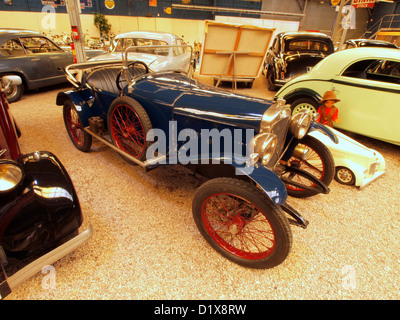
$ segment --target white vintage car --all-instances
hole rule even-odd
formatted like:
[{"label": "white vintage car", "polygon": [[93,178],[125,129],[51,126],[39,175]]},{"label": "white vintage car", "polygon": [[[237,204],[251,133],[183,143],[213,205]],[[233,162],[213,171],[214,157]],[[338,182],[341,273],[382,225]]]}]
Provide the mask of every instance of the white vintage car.
[{"label": "white vintage car", "polygon": [[332,128],[330,128],[337,136],[339,142],[336,144],[325,135],[318,131],[314,131],[309,134],[325,144],[331,152],[335,163],[335,179],[340,183],[347,185],[354,185],[362,189],[385,173],[386,169],[385,161],[382,155],[378,152],[365,146],[339,131]]},{"label": "white vintage car", "polygon": [[[144,62],[152,71],[157,72],[165,70],[177,70],[192,74],[195,68],[195,62],[193,54],[184,47],[185,43],[181,38],[174,34],[164,32],[146,31],[133,31],[117,35],[113,41],[111,52],[106,54],[98,56],[88,61],[113,60],[117,60],[121,61],[123,53],[128,47],[135,46],[139,46],[134,51],[130,51],[128,55],[128,60],[136,60]],[[160,46],[171,46],[164,48]]]}]

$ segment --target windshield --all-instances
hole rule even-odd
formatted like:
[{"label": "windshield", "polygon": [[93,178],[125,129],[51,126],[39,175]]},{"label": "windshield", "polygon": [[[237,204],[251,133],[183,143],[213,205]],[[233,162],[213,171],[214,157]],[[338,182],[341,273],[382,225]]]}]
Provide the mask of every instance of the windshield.
[{"label": "windshield", "polygon": [[168,56],[170,48],[148,48],[148,46],[158,46],[163,45],[167,46],[168,44],[167,42],[160,40],[149,39],[141,38],[122,38],[118,40],[114,52],[124,52],[128,47],[135,46],[140,46],[144,48],[137,48],[131,51],[133,52],[137,52],[157,55],[164,56]]}]

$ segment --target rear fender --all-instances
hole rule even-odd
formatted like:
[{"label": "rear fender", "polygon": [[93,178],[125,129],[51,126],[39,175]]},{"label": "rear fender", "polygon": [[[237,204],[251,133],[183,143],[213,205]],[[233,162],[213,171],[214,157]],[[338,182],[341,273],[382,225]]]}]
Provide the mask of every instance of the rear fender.
[{"label": "rear fender", "polygon": [[100,114],[95,111],[100,109],[95,99],[92,95],[89,89],[84,89],[86,90],[76,91],[74,90],[63,92],[58,93],[56,100],[56,104],[63,106],[66,100],[70,100],[75,106],[80,119],[84,127],[89,126],[89,118],[93,116],[99,116]]}]

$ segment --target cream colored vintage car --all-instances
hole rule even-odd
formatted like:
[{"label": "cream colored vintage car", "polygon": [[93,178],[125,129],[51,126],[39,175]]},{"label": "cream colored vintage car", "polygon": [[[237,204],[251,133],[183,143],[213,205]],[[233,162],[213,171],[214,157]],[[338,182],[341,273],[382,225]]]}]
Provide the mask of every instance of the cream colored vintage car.
[{"label": "cream colored vintage car", "polygon": [[284,98],[291,106],[294,113],[302,109],[308,109],[315,113],[319,106],[319,102],[324,93],[329,90],[334,90],[337,96],[341,101],[336,104],[339,110],[340,123],[335,123],[335,127],[394,144],[400,145],[400,132],[399,128],[400,110],[400,49],[376,48],[357,48],[337,52],[328,56],[315,66],[309,73],[299,76],[288,83],[277,92],[276,98]]}]

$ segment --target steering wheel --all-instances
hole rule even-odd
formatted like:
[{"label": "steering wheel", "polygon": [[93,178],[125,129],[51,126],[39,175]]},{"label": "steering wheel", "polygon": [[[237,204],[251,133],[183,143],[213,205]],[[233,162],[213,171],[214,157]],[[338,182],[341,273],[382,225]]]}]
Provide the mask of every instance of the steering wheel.
[{"label": "steering wheel", "polygon": [[121,69],[118,74],[116,78],[116,85],[119,90],[120,90],[128,84],[140,76],[149,73],[149,69],[145,62],[139,61],[134,61],[128,65],[126,69]]},{"label": "steering wheel", "polygon": [[50,47],[49,44],[45,44],[47,43],[40,45],[39,50],[39,52],[48,52],[50,51]]}]

